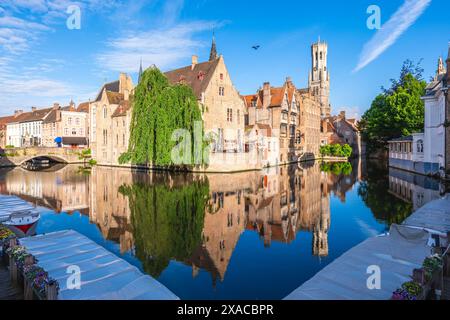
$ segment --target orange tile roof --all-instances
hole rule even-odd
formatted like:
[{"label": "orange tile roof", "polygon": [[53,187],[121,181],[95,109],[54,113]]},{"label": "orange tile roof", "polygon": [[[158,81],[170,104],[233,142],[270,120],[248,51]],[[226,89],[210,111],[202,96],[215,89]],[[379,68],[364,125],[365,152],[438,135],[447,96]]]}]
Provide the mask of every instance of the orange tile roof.
[{"label": "orange tile roof", "polygon": [[7,116],[5,117],[0,117],[0,129],[4,129],[6,127],[7,123],[10,123],[14,118],[14,116]]},{"label": "orange tile roof", "polygon": [[130,101],[121,101],[119,105],[115,111],[112,116],[113,118],[116,117],[126,116],[127,112],[131,109],[131,105]]}]

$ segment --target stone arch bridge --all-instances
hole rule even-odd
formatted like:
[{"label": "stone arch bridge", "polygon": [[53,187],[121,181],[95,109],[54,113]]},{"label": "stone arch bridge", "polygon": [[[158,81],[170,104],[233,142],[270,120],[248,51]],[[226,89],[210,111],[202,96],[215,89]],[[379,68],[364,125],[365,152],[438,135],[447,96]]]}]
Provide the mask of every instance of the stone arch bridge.
[{"label": "stone arch bridge", "polygon": [[46,158],[55,162],[68,164],[81,163],[84,161],[79,159],[82,149],[47,147],[28,147],[26,148],[21,148],[5,149],[0,159],[0,166],[20,166],[29,161],[33,159],[40,158]]}]

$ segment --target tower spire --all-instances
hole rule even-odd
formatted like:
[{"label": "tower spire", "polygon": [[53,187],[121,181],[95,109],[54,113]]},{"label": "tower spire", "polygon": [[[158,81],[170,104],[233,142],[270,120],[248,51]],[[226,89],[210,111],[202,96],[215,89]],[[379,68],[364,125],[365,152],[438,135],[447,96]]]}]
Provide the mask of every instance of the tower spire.
[{"label": "tower spire", "polygon": [[437,74],[436,74],[437,76],[445,73],[446,70],[445,69],[442,57],[439,57],[438,62]]},{"label": "tower spire", "polygon": [[216,60],[218,56],[217,52],[215,36],[215,32],[213,31],[212,45],[211,48],[209,61],[211,61]]},{"label": "tower spire", "polygon": [[142,76],[143,72],[142,62],[142,58],[141,57],[140,63],[139,76],[138,83],[142,82],[141,81]]}]

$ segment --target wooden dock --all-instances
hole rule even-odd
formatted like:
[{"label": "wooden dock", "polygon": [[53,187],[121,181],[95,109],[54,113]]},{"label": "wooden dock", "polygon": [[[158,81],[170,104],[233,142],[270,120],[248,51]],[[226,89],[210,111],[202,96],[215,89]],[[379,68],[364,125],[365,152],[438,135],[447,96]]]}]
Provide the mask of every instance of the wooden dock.
[{"label": "wooden dock", "polygon": [[21,288],[12,285],[10,279],[10,274],[8,269],[0,263],[0,300],[22,300],[23,298],[23,292]]},{"label": "wooden dock", "polygon": [[111,253],[86,237],[74,231],[68,230],[28,238],[20,239],[20,245],[24,246],[29,254],[33,255],[38,261],[38,265],[46,271],[50,277],[58,282],[60,289],[57,299],[62,300],[178,300],[177,296],[155,279],[142,273],[139,269]]}]

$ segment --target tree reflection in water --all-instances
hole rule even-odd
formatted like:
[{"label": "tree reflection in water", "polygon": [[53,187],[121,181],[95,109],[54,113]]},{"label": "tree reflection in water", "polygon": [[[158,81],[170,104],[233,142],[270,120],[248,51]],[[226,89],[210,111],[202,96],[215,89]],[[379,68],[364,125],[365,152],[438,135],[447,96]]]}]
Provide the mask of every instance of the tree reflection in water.
[{"label": "tree reflection in water", "polygon": [[413,211],[413,205],[409,202],[403,201],[399,201],[396,196],[389,192],[389,181],[387,178],[389,174],[389,170],[386,164],[374,161],[369,161],[367,167],[366,174],[363,180],[358,187],[358,194],[364,202],[366,206],[370,208],[374,216],[378,221],[387,223],[389,226],[393,224],[401,224]]},{"label": "tree reflection in water", "polygon": [[124,185],[120,187],[120,192],[129,198],[136,256],[142,261],[144,270],[153,276],[158,277],[172,259],[182,261],[190,257],[191,253],[202,243],[202,232],[204,223],[205,207],[209,197],[209,184],[207,178],[193,179],[186,176],[176,176],[164,174],[158,174],[157,176],[141,175],[133,177],[134,184],[130,185]]}]

